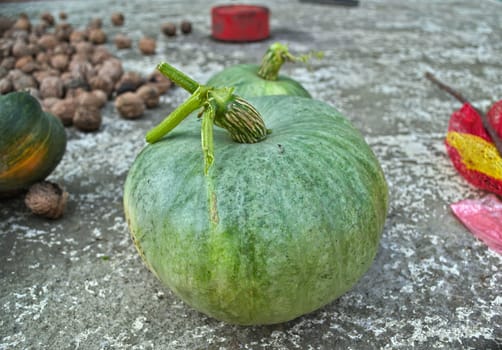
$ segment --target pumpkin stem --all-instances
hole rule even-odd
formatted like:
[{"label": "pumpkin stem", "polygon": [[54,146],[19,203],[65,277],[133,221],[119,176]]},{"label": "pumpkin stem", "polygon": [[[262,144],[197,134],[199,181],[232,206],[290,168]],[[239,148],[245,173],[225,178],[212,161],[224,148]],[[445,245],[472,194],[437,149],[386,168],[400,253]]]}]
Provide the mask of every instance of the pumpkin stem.
[{"label": "pumpkin stem", "polygon": [[227,130],[234,141],[241,143],[255,143],[264,139],[270,132],[266,127],[261,115],[250,103],[233,93],[234,88],[217,88],[201,85],[197,82],[176,69],[164,61],[157,66],[158,70],[184,89],[193,94],[158,125],[149,131],[146,136],[146,142],[155,143],[172,130],[195,110],[203,108],[199,116],[202,116],[201,141],[205,164],[204,171],[206,176],[214,161],[213,124]]},{"label": "pumpkin stem", "polygon": [[157,70],[167,77],[176,84],[192,94],[196,91],[200,84],[166,62],[162,62],[157,65]]},{"label": "pumpkin stem", "polygon": [[170,114],[159,124],[148,132],[146,135],[146,141],[149,143],[154,143],[160,140],[165,135],[174,129],[177,125],[194,111],[202,107],[207,100],[207,96],[208,88],[204,86],[199,86],[191,96]]},{"label": "pumpkin stem", "polygon": [[264,56],[260,67],[258,71],[258,75],[262,78],[266,80],[277,80],[279,75],[279,71],[282,66],[286,61],[293,62],[297,62],[299,61],[305,63],[314,55],[318,58],[323,58],[323,52],[311,52],[311,53],[299,56],[295,56],[289,52],[287,45],[282,44],[278,42],[271,45],[266,52]]},{"label": "pumpkin stem", "polygon": [[214,121],[216,125],[229,131],[231,138],[238,143],[255,143],[265,139],[267,134],[269,133],[261,116],[257,110],[248,102],[242,98],[232,93],[234,89],[221,88],[208,92],[216,106],[216,113]]}]

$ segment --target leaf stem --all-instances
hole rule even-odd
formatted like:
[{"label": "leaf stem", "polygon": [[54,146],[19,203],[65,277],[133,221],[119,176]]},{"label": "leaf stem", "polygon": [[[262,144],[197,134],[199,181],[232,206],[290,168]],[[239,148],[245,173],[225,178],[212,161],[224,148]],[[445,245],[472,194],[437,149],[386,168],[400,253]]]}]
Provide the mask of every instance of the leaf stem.
[{"label": "leaf stem", "polygon": [[[499,154],[502,158],[502,141],[492,126],[487,117],[485,113],[484,113],[475,107],[474,108],[480,116],[484,128],[494,143]],[[467,103],[472,105],[462,94],[451,87],[438,80],[432,73],[426,71],[425,77],[432,82],[455,98],[460,102],[464,104]]]}]

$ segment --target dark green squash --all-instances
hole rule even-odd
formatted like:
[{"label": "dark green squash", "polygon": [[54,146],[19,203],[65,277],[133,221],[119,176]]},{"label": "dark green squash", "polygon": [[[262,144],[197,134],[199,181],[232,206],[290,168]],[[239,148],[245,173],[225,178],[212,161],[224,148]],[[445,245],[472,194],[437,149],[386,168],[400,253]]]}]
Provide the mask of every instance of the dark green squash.
[{"label": "dark green squash", "polygon": [[207,81],[206,85],[210,86],[219,87],[231,86],[235,88],[235,93],[245,98],[256,96],[279,95],[291,95],[296,96],[311,97],[310,93],[297,81],[289,77],[279,74],[279,70],[285,61],[305,60],[306,56],[302,57],[296,57],[290,54],[286,46],[279,43],[273,43],[264,56],[260,66],[251,64],[242,64],[229,67],[214,75]]},{"label": "dark green squash", "polygon": [[386,216],[388,204],[387,184],[377,159],[358,131],[334,108],[324,103],[307,98],[288,96],[269,96],[249,99],[272,132],[262,141],[252,144],[235,143],[222,128],[214,130],[214,153],[218,158],[204,175],[203,155],[200,149],[200,122],[195,118],[187,119],[166,137],[145,147],[135,160],[127,176],[124,192],[124,207],[128,225],[137,248],[149,269],[189,305],[213,317],[232,323],[247,325],[283,322],[320,308],[349,290],[369,268],[377,251]]},{"label": "dark green squash", "polygon": [[24,188],[47,177],[59,163],[66,149],[66,133],[60,120],[55,116],[43,111],[38,101],[27,92],[13,92],[6,95],[0,96],[0,193],[10,193]]}]

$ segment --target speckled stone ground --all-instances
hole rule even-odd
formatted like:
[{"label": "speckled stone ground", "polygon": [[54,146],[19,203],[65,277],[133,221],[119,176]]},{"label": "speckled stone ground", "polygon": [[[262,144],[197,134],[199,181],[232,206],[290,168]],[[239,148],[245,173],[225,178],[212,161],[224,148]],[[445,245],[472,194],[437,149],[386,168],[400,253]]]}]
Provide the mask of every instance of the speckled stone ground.
[{"label": "speckled stone ground", "polygon": [[[502,349],[502,259],[479,242],[452,216],[449,205],[455,201],[484,195],[467,185],[455,172],[446,157],[443,139],[450,113],[460,105],[422,77],[427,69],[464,92],[478,108],[486,109],[490,103],[502,97],[502,3],[497,1],[439,0],[419,1],[363,0],[358,8],[315,5],[284,0],[270,3],[272,39],[253,44],[224,44],[209,39],[210,10],[215,1],[89,1],[1,3],[0,13],[12,15],[24,12],[35,19],[45,9],[55,14],[66,11],[73,26],[84,26],[93,17],[103,17],[105,29],[110,36],[125,29],[136,42],[145,33],[158,39],[157,55],[146,57],[139,55],[136,49],[118,53],[127,69],[149,74],[161,59],[171,62],[202,82],[225,65],[241,62],[258,62],[267,45],[279,39],[295,51],[323,50],[326,58],[311,62],[311,67],[287,65],[283,72],[296,78],[316,97],[338,107],[360,129],[380,159],[390,185],[391,207],[378,254],[370,270],[350,292],[322,309],[285,324],[263,327],[236,327],[216,321],[190,309],[166,289],[143,266],[130,241],[121,206],[123,182],[131,162],[142,147],[144,134],[188,95],[176,88],[163,97],[161,108],[149,111],[141,121],[122,121],[110,103],[104,111],[104,123],[101,131],[87,135],[68,128],[69,143],[64,159],[49,179],[61,183],[71,194],[65,218],[51,222],[31,216],[19,198],[0,202],[0,349],[381,349]],[[166,39],[159,31],[160,22],[190,19],[195,26],[192,35]],[[124,29],[110,27],[109,14],[121,10],[127,17]]]}]

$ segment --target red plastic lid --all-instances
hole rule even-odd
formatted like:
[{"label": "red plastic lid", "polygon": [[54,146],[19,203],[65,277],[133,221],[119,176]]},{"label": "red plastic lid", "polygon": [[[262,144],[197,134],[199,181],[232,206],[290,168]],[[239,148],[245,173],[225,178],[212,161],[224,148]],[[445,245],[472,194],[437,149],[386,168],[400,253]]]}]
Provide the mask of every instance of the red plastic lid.
[{"label": "red plastic lid", "polygon": [[212,35],[216,40],[239,42],[257,41],[265,39],[269,37],[269,9],[263,6],[247,5],[238,4],[240,5],[222,5],[213,7],[211,11],[212,19]]}]

